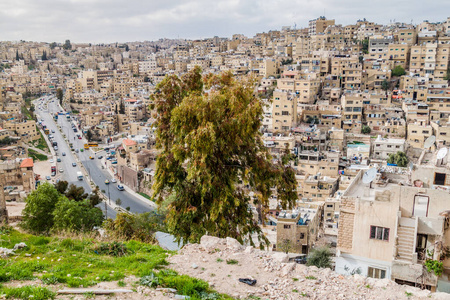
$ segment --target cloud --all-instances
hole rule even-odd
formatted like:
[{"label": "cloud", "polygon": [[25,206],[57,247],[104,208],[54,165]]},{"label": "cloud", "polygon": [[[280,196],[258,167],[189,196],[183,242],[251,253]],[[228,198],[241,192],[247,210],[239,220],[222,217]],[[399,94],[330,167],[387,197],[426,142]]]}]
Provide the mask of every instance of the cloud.
[{"label": "cloud", "polygon": [[414,0],[399,0],[395,1],[383,0],[376,1],[346,0],[195,0],[168,0],[164,1],[128,0],[2,0],[0,4],[0,39],[5,40],[63,41],[69,39],[74,42],[105,42],[147,40],[155,40],[161,38],[200,38],[216,36],[229,37],[236,32],[252,36],[258,32],[280,29],[280,26],[297,24],[297,28],[306,27],[309,20],[325,14],[330,19],[335,19],[336,23],[345,25],[354,23],[359,19],[365,18],[378,23],[385,24],[391,20],[419,23],[426,19],[436,22],[445,20],[450,7],[447,1],[437,0],[426,2]]}]

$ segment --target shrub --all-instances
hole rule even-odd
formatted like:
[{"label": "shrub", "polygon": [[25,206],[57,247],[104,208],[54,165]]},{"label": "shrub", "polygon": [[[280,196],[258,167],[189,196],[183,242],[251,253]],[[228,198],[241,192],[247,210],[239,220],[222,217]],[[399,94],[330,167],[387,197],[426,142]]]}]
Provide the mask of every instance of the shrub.
[{"label": "shrub", "polygon": [[323,248],[313,249],[308,256],[307,263],[308,266],[315,266],[319,268],[330,268],[331,266],[331,255],[332,255],[328,247],[321,247]]},{"label": "shrub", "polygon": [[126,255],[128,251],[128,249],[126,245],[122,243],[114,241],[115,242],[110,242],[102,243],[97,247],[94,250],[97,254],[115,256],[117,257]]}]

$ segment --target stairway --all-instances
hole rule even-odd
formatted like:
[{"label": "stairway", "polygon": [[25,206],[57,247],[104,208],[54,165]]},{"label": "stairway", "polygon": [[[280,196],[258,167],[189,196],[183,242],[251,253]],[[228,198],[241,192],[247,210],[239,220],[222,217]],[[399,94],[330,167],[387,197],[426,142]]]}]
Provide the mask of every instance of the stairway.
[{"label": "stairway", "polygon": [[412,261],[412,259],[414,251],[415,231],[414,227],[400,226],[399,225],[397,234],[398,236],[398,243],[397,247],[398,259],[408,261]]}]

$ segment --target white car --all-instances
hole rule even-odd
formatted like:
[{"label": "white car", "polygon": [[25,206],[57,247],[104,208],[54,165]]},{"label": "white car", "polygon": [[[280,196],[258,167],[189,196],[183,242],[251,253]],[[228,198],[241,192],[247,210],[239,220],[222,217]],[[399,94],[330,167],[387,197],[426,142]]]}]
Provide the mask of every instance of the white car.
[{"label": "white car", "polygon": [[117,181],[114,177],[111,181],[112,183],[116,183]]},{"label": "white car", "polygon": [[55,161],[52,159],[50,159],[49,162],[52,163]]},{"label": "white car", "polygon": [[65,172],[64,171],[63,168],[60,168],[59,171],[61,173]]}]

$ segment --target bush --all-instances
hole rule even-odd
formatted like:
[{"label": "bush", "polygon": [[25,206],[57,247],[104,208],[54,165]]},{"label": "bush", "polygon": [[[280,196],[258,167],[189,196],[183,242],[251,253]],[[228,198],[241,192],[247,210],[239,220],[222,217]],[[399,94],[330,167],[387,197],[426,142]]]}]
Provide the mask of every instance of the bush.
[{"label": "bush", "polygon": [[324,247],[320,248],[311,250],[310,254],[308,256],[307,261],[307,265],[310,266],[315,266],[319,268],[330,268],[331,266],[331,257],[332,255],[328,247]]},{"label": "bush", "polygon": [[128,249],[126,245],[122,243],[114,241],[115,242],[108,242],[100,244],[97,248],[94,249],[94,252],[101,255],[108,255],[118,257],[126,255],[128,251]]},{"label": "bush", "polygon": [[405,69],[402,67],[398,65],[399,66],[394,67],[394,69],[393,69],[391,74],[393,75],[391,76],[401,76],[406,74]]},{"label": "bush", "polygon": [[371,128],[369,126],[365,125],[363,127],[362,125],[361,133],[366,134],[370,134],[371,130]]}]

